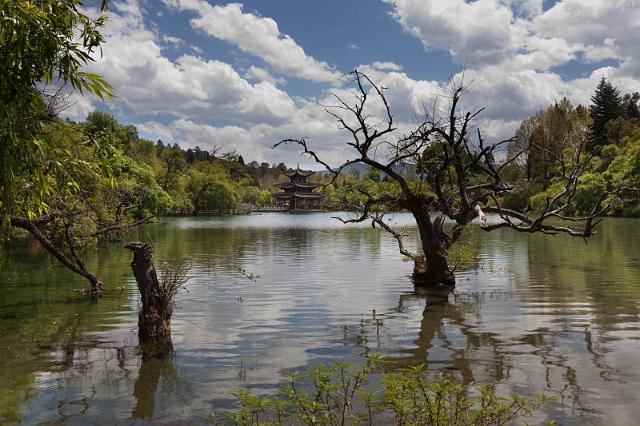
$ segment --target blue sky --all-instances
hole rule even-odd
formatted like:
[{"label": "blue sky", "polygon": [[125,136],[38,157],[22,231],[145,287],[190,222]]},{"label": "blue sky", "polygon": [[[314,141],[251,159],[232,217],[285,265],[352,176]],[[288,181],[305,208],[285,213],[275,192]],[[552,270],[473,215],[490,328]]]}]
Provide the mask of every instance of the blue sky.
[{"label": "blue sky", "polygon": [[[445,90],[448,78],[459,77],[463,69],[472,89],[464,100],[466,109],[486,108],[477,124],[491,139],[511,136],[523,118],[566,96],[575,104],[587,104],[598,79],[608,77],[625,92],[640,90],[640,64],[635,54],[640,41],[640,0],[446,0],[360,0],[344,1],[256,0],[239,3],[204,0],[114,0],[111,4],[103,54],[89,69],[103,74],[116,88],[117,98],[109,105],[93,99],[81,99],[67,112],[70,117],[81,121],[91,109],[112,112],[121,122],[135,124],[145,138],[205,149],[224,144],[226,151],[235,150],[250,160],[310,164],[293,147],[275,151],[269,147],[282,138],[305,136],[331,162],[337,163],[350,155],[344,144],[347,138],[317,103],[330,103],[331,92],[347,96],[349,88],[339,76],[357,67],[385,87],[398,125],[398,137],[422,115],[424,107]],[[371,115],[381,112],[373,105]]]}]

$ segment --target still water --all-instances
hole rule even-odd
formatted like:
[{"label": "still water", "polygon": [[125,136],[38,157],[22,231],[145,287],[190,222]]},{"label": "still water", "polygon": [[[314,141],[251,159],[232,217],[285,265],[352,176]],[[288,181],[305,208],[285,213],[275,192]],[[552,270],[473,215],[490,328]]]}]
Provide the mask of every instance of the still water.
[{"label": "still water", "polygon": [[[55,263],[38,245],[26,240],[0,252],[0,423],[53,424],[179,424],[203,422],[199,416],[233,407],[232,393],[242,385],[264,395],[274,391],[286,370],[299,370],[317,362],[332,362],[340,358],[359,363],[365,353],[380,352],[402,365],[426,363],[432,371],[449,371],[464,382],[495,383],[497,392],[511,391],[530,396],[543,392],[555,399],[538,420],[553,419],[559,424],[637,424],[640,415],[640,220],[607,219],[588,245],[578,238],[519,234],[505,229],[488,234],[473,225],[466,236],[478,249],[474,264],[458,274],[457,290],[449,296],[414,291],[408,276],[413,266],[399,256],[393,239],[367,226],[343,225],[325,213],[300,215],[268,214],[222,218],[167,218],[136,231],[130,238],[154,242],[157,263],[187,256],[192,266],[188,290],[178,296],[173,326],[174,355],[161,360],[141,358],[137,344],[137,293],[129,265],[131,254],[118,243],[106,244],[85,254],[90,264],[111,290],[97,304],[76,292],[87,284]],[[397,215],[398,225],[408,224],[415,235],[409,215]]]}]

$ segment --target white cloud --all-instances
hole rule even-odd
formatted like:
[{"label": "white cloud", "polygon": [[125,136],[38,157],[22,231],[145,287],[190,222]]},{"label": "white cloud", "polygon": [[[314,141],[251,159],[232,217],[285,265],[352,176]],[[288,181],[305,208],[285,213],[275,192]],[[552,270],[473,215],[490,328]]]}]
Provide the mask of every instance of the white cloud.
[{"label": "white cloud", "polygon": [[402,70],[402,66],[391,62],[380,61],[376,61],[371,65],[375,68],[379,70],[399,71]]},{"label": "white cloud", "polygon": [[640,42],[640,0],[565,0],[558,3],[544,13],[536,17],[532,22],[531,28],[535,33],[550,37],[557,37],[580,46],[586,57],[594,60],[607,59],[616,59],[622,62],[620,69],[636,78],[640,78],[640,60],[637,53]]},{"label": "white cloud", "polygon": [[529,17],[537,15],[543,12],[543,0],[505,0],[505,3],[512,7],[518,14],[523,15]]},{"label": "white cloud", "polygon": [[[372,65],[361,65],[357,68],[372,79],[377,85],[385,88],[385,95],[390,105],[390,108],[396,122],[400,123],[404,122],[408,124],[424,115],[425,109],[442,91],[440,83],[436,81],[416,80],[409,77],[406,73],[381,69],[375,63]],[[382,102],[374,106],[374,114],[379,117],[383,117],[384,113]],[[373,102],[377,103],[377,97],[373,97]]]},{"label": "white cloud", "polygon": [[124,102],[138,114],[149,115],[164,113],[180,117],[231,119],[249,123],[283,123],[296,111],[296,104],[287,94],[268,81],[261,81],[253,85],[240,76],[231,65],[214,59],[206,60],[198,56],[184,54],[173,61],[162,54],[161,38],[146,26],[137,2],[132,0],[126,3],[116,3],[109,23],[104,31],[106,41],[103,46],[103,55],[89,68],[103,75],[116,89],[116,102]]},{"label": "white cloud", "polygon": [[277,78],[271,75],[268,71],[263,68],[257,67],[253,65],[244,73],[244,78],[251,80],[255,80],[269,82],[275,86],[285,84],[286,80],[282,77]]},{"label": "white cloud", "polygon": [[323,158],[335,164],[342,163],[345,154],[344,143],[345,139],[332,118],[320,111],[310,111],[317,106],[309,106],[300,113],[305,119],[278,126],[263,124],[245,128],[237,126],[216,126],[205,123],[198,123],[188,119],[179,119],[167,124],[156,122],[148,122],[137,124],[144,135],[153,139],[160,138],[164,141],[172,143],[176,142],[185,148],[198,146],[204,149],[210,148],[216,145],[225,145],[225,151],[235,150],[246,159],[271,162],[275,158],[290,165],[298,163],[302,166],[307,167],[318,168],[317,164],[307,157],[300,156],[300,147],[292,145],[284,145],[276,150],[272,149],[274,144],[285,138],[305,137],[321,152]]},{"label": "white cloud", "polygon": [[[327,91],[331,88],[339,95],[348,96],[348,90],[336,83],[339,74],[325,63],[313,59],[291,38],[280,33],[276,21],[251,13],[245,13],[240,5],[212,6],[202,0],[164,0],[169,5],[198,13],[191,25],[216,37],[234,44],[245,52],[262,58],[269,66],[244,62],[242,75],[231,65],[216,59],[186,53],[172,60],[163,54],[162,47],[181,44],[179,40],[159,34],[144,21],[142,11],[135,0],[115,4],[105,34],[104,55],[92,69],[104,75],[117,89],[116,107],[126,105],[140,116],[158,115],[148,121],[139,118],[141,134],[188,147],[198,145],[204,149],[221,144],[236,150],[247,159],[313,166],[313,161],[299,155],[299,147],[289,146],[273,151],[270,146],[284,138],[307,137],[311,145],[331,164],[338,164],[351,154],[345,143],[349,138],[319,104],[336,104]],[[488,138],[502,139],[512,135],[520,120],[566,96],[575,103],[587,104],[600,76],[608,76],[624,93],[639,89],[640,70],[634,49],[640,42],[634,23],[640,22],[638,0],[617,0],[611,3],[592,0],[564,0],[545,11],[540,0],[489,0],[436,2],[431,0],[386,0],[394,5],[394,16],[407,32],[420,40],[426,49],[447,49],[459,64],[466,65],[465,81],[471,82],[471,91],[463,98],[465,108],[471,110],[486,107],[478,123]],[[443,90],[446,82],[414,79],[397,63],[382,60],[358,66],[385,89],[399,133],[405,132]],[[318,103],[289,95],[282,74],[327,83],[317,94]],[[553,68],[573,61],[594,62],[604,59],[615,59],[621,64],[596,69],[572,79],[563,79]],[[72,114],[77,120],[92,107],[90,101],[78,105]],[[383,104],[374,102],[369,106],[373,118],[383,116]]]},{"label": "white cloud", "polygon": [[276,71],[287,76],[296,77],[322,82],[333,82],[341,75],[331,68],[327,63],[317,60],[310,56],[288,35],[280,33],[277,22],[270,18],[243,12],[243,5],[236,3],[230,3],[223,6],[217,5],[213,6],[204,0],[164,0],[167,5],[183,10],[196,12],[198,16],[190,21],[193,27],[203,31],[210,36],[232,43],[245,52],[263,59],[267,63]]},{"label": "white cloud", "polygon": [[162,40],[168,45],[177,48],[183,47],[186,44],[183,39],[173,36],[165,34],[162,35]]},{"label": "white cloud", "polygon": [[394,6],[393,15],[405,30],[420,40],[427,49],[444,49],[449,51],[456,62],[471,68],[478,68],[500,64],[509,68],[546,70],[582,56],[590,60],[617,59],[621,61],[637,63],[635,52],[640,41],[640,34],[637,30],[640,19],[640,0],[560,0],[545,12],[542,8],[542,0],[478,0],[471,2],[452,0],[445,2],[430,0],[385,0]]},{"label": "white cloud", "polygon": [[79,122],[84,121],[89,113],[93,111],[95,108],[91,99],[76,92],[74,92],[66,97],[64,101],[65,106],[59,115],[63,118]]},{"label": "white cloud", "polygon": [[[638,24],[640,20],[640,0],[562,0],[543,11],[542,0],[478,0],[471,2],[460,0],[439,1],[433,0],[385,0],[393,6],[393,16],[408,33],[419,39],[427,50],[436,49],[447,50],[455,62],[466,67],[465,77],[472,87],[464,102],[471,108],[487,107],[482,117],[493,128],[492,133],[505,135],[513,129],[513,123],[541,109],[565,96],[575,103],[587,104],[599,78],[605,75],[624,92],[636,90],[640,87],[640,61],[637,56],[637,47],[640,43]],[[592,70],[589,75],[563,79],[553,68],[580,60],[586,64],[610,58],[619,61],[620,65]],[[504,123],[504,132],[498,132],[499,123]]]},{"label": "white cloud", "polygon": [[479,0],[472,2],[461,0],[438,1],[434,0],[387,0],[394,5],[394,16],[407,32],[420,39],[426,49],[447,49],[457,63],[465,63],[471,67],[481,64],[493,64],[504,60],[507,55],[515,51],[525,35],[525,29],[520,26],[512,25],[514,18],[510,8],[496,0]]}]

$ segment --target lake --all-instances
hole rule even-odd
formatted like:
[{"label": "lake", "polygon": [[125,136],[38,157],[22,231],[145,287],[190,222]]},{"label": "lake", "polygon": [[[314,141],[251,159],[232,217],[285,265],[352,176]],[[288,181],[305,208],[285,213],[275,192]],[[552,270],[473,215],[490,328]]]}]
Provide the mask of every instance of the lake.
[{"label": "lake", "polygon": [[[342,225],[328,213],[296,214],[272,213],[220,218],[166,218],[135,231],[129,238],[154,242],[157,265],[186,256],[192,265],[187,292],[179,294],[172,324],[174,355],[163,359],[141,359],[137,342],[137,291],[129,265],[132,255],[118,243],[106,243],[85,253],[89,265],[110,289],[102,300],[93,303],[77,291],[88,284],[59,265],[36,242],[24,240],[0,251],[0,384],[0,423],[107,424],[179,424],[203,422],[199,416],[233,407],[232,393],[242,385],[260,394],[271,394],[284,376],[283,370],[302,370],[314,363],[345,359],[358,364],[367,353],[379,352],[403,365],[426,364],[431,371],[449,371],[462,382],[494,383],[499,394],[511,391],[530,396],[543,392],[554,398],[538,420],[553,419],[559,424],[637,424],[640,408],[640,220],[607,218],[588,244],[575,237],[520,234],[506,229],[488,233],[470,225],[465,238],[478,249],[474,262],[459,273],[456,290],[449,296],[415,290],[409,278],[413,264],[402,259],[393,238],[366,225]],[[408,225],[411,244],[416,231],[410,216],[401,213],[394,218],[399,226]]]}]

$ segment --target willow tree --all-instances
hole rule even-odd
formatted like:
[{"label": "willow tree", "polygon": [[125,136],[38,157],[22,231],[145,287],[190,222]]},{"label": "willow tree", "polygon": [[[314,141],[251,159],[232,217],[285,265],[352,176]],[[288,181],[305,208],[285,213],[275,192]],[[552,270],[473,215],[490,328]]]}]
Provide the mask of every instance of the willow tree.
[{"label": "willow tree", "polygon": [[[610,192],[603,192],[591,208],[589,215],[581,217],[566,217],[576,191],[578,180],[585,170],[588,160],[583,153],[584,140],[570,144],[574,149],[562,152],[556,161],[563,184],[559,191],[548,198],[545,205],[540,211],[529,214],[502,207],[501,198],[513,188],[511,183],[503,180],[501,172],[525,151],[518,152],[500,162],[496,161],[497,154],[511,139],[488,144],[479,128],[474,127],[474,121],[482,111],[466,112],[461,108],[461,98],[467,89],[461,84],[451,83],[447,109],[440,111],[437,104],[409,133],[397,135],[396,124],[383,88],[372,81],[367,75],[356,70],[348,74],[353,90],[349,96],[334,95],[337,104],[324,107],[326,111],[337,120],[339,127],[349,134],[347,144],[356,155],[336,168],[330,167],[309,145],[306,139],[285,139],[275,145],[294,143],[300,145],[305,153],[328,170],[336,178],[345,167],[354,164],[362,164],[381,172],[396,183],[399,188],[397,192],[375,196],[361,188],[365,200],[357,205],[345,206],[359,211],[359,216],[341,221],[346,222],[358,222],[369,221],[387,231],[397,240],[400,253],[414,261],[413,279],[417,286],[455,286],[455,278],[447,261],[447,252],[458,240],[466,226],[477,218],[483,231],[507,228],[526,233],[563,234],[585,238],[591,236],[598,222],[596,218],[607,210],[602,205]],[[403,242],[404,232],[393,228],[385,217],[385,211],[398,209],[409,211],[415,219],[419,233],[419,253],[410,251]],[[419,178],[416,183],[408,179],[402,171],[411,166],[416,168]],[[496,213],[501,219],[495,223],[489,224],[484,212]],[[558,219],[566,223],[549,222],[553,219]]]},{"label": "willow tree", "polygon": [[[0,0],[0,107],[0,213],[5,224],[13,214],[33,217],[47,210],[46,198],[53,193],[55,183],[68,183],[57,187],[70,191],[76,186],[75,171],[84,165],[73,160],[66,149],[60,147],[48,138],[44,128],[48,123],[59,121],[58,112],[64,107],[65,93],[93,93],[102,99],[112,97],[112,88],[101,76],[83,71],[83,67],[94,60],[104,39],[100,32],[106,18],[103,14],[95,18],[82,12],[82,0]],[[31,190],[26,194],[19,191],[25,182]],[[106,11],[108,1],[102,0],[101,11]]]},{"label": "willow tree", "polygon": [[[84,167],[70,167],[74,174],[73,179],[77,184],[69,190],[66,181],[52,183],[52,191],[45,196],[46,210],[37,215],[14,214],[9,217],[9,225],[27,231],[54,257],[69,270],[87,280],[90,285],[89,295],[98,297],[103,293],[102,283],[97,275],[89,269],[82,255],[82,249],[104,238],[110,238],[126,229],[148,222],[158,214],[168,209],[170,202],[168,195],[160,188],[150,167],[135,161],[116,149],[111,149],[107,164],[110,172],[106,175],[100,170],[101,166],[93,161],[93,149],[81,145],[84,138],[81,126],[62,123],[46,126],[47,138],[72,153],[69,157],[72,166],[79,163]],[[17,186],[16,195],[18,200],[27,199],[31,190],[28,180],[17,177],[15,182]],[[40,164],[45,168],[59,159],[53,158]]]},{"label": "willow tree", "polygon": [[[87,269],[77,251],[84,237],[93,238],[132,223],[123,219],[140,203],[137,194],[114,186],[115,180],[110,169],[113,152],[108,143],[90,136],[76,137],[76,130],[59,118],[59,114],[67,105],[69,95],[90,93],[104,100],[112,97],[112,88],[101,76],[84,71],[84,67],[98,55],[104,39],[100,31],[106,19],[107,0],[101,0],[98,17],[84,13],[82,0],[0,0],[0,131],[0,222],[5,229],[9,226],[25,229],[69,269],[90,281],[93,295],[101,294],[101,284],[98,278]],[[118,199],[111,214],[104,215],[95,202],[101,195]],[[89,218],[96,219],[88,226],[80,225],[88,222]],[[75,232],[82,227],[86,232]]]}]

